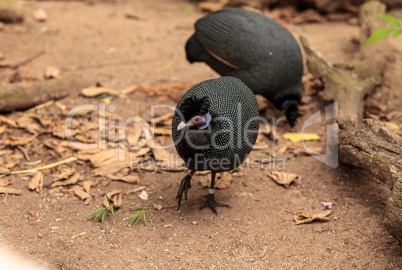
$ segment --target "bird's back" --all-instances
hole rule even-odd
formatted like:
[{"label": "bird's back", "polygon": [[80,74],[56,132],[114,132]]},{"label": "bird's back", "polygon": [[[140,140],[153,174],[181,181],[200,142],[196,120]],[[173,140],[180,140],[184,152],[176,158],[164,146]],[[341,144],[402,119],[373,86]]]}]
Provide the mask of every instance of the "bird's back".
[{"label": "bird's back", "polygon": [[[236,8],[227,8],[211,13],[197,21],[195,25],[195,37],[207,51],[211,52],[235,66],[239,67],[239,72],[234,72],[236,76],[246,83],[255,93],[262,94],[273,102],[276,94],[280,91],[291,91],[292,88],[300,88],[301,84],[301,77],[303,73],[303,64],[301,52],[296,40],[286,28],[273,20],[265,16],[252,11]],[[220,74],[224,76],[232,74]]]}]

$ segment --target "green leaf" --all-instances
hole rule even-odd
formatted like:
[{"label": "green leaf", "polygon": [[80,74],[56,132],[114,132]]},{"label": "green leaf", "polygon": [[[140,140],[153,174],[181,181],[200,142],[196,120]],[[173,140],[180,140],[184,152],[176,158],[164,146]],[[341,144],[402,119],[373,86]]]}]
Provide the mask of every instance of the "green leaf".
[{"label": "green leaf", "polygon": [[147,228],[147,222],[145,212],[144,210],[143,215],[144,224]]},{"label": "green leaf", "polygon": [[394,31],[396,31],[396,29],[386,27],[378,30],[369,37],[363,46],[363,48],[367,47],[367,46],[380,40],[386,37],[386,36]]},{"label": "green leaf", "polygon": [[382,17],[389,25],[394,26],[398,28],[402,27],[401,26],[400,22],[394,17],[389,15],[382,14],[381,17],[382,15]]},{"label": "green leaf", "polygon": [[396,31],[392,33],[392,37],[395,38],[402,34],[402,29],[398,29],[400,30],[396,30]]}]

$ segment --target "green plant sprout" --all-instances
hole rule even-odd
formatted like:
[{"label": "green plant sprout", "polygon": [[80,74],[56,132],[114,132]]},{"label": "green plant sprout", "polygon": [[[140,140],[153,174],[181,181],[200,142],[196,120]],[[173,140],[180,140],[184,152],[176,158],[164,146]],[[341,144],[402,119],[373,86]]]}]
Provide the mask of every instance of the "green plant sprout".
[{"label": "green plant sprout", "polygon": [[133,225],[142,219],[143,219],[144,224],[147,228],[147,223],[145,211],[149,208],[146,205],[145,207],[139,208],[130,208],[131,210],[136,211],[137,211],[136,213],[129,217],[128,218],[128,219],[132,219],[131,224]]},{"label": "green plant sprout", "polygon": [[112,201],[106,196],[106,199],[109,204],[109,206],[107,207],[103,207],[95,210],[89,213],[85,214],[85,216],[89,216],[89,219],[94,219],[95,221],[95,223],[101,222],[101,224],[104,224],[105,218],[108,213],[110,213],[114,216],[115,216],[114,205]]},{"label": "green plant sprout", "polygon": [[395,38],[402,34],[402,31],[401,24],[395,17],[388,15],[382,14],[381,16],[391,27],[384,27],[378,30],[369,37],[363,46],[363,48],[365,48],[370,45],[378,41],[383,39],[387,36],[392,33],[392,37]]}]

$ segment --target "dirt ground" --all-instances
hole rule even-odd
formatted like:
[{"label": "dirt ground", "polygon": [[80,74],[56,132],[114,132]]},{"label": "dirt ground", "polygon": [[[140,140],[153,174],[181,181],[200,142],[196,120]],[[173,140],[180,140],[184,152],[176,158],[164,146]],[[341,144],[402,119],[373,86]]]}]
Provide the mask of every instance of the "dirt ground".
[{"label": "dirt ground", "polygon": [[[386,202],[392,193],[381,182],[356,169],[344,166],[334,169],[309,156],[297,156],[286,160],[286,171],[300,175],[302,179],[298,186],[288,189],[278,185],[267,176],[268,169],[243,169],[234,177],[230,187],[216,192],[218,201],[230,204],[232,208],[219,208],[217,217],[208,209],[198,210],[207,191],[198,186],[199,176],[195,175],[188,201],[183,204],[179,213],[175,208],[175,197],[183,174],[178,172],[140,172],[140,185],[145,186],[150,197],[148,201],[141,200],[136,193],[124,194],[123,199],[128,205],[142,207],[150,201],[163,206],[162,210],[151,209],[146,212],[148,227],[140,222],[132,226],[126,218],[133,214],[127,209],[120,209],[115,216],[108,216],[103,225],[88,221],[83,215],[100,207],[102,203],[102,196],[95,196],[88,205],[74,195],[46,187],[39,193],[28,190],[28,177],[17,174],[13,188],[22,189],[22,195],[1,197],[0,212],[0,245],[18,253],[35,264],[51,269],[256,269],[402,269],[402,246],[382,227]],[[199,10],[188,10],[185,0],[133,1],[89,3],[71,1],[27,2],[24,7],[26,19],[23,24],[6,26],[0,33],[0,51],[4,52],[7,61],[17,63],[45,49],[44,54],[18,69],[21,74],[41,78],[46,66],[56,66],[66,75],[75,74],[117,89],[137,84],[195,83],[218,76],[207,65],[199,63],[191,65],[185,59],[184,44],[192,32],[191,25],[203,15]],[[291,26],[291,31],[297,36],[303,33],[322,54],[335,63],[346,63],[356,47],[350,40],[359,33],[358,27],[349,23],[326,23]],[[389,41],[396,47],[397,52],[387,72],[385,85],[377,91],[382,103],[389,108],[400,110],[401,97],[402,47],[400,40]],[[155,97],[142,93],[134,93],[125,97],[112,100],[117,113],[126,117],[135,114],[135,104],[141,103],[141,116],[149,120],[151,104],[175,105],[176,101],[169,98]],[[313,213],[323,211],[320,202],[336,202],[328,222],[295,225],[293,214],[302,211]],[[40,160],[45,164],[57,161],[61,157],[49,156],[43,145],[48,135],[44,135],[28,149],[39,149],[31,155],[31,161]],[[135,189],[137,185],[116,181],[102,181],[92,189],[96,195],[116,189],[124,191]],[[300,132],[305,119],[325,106],[317,96],[312,96],[310,102],[302,106],[304,115],[292,131]],[[98,104],[99,99],[81,97],[78,91],[72,91],[69,97],[60,101],[69,107],[81,104]],[[320,142],[309,143],[314,147],[325,146],[325,121],[305,130],[324,136]],[[89,162],[71,164],[88,179],[94,179]],[[49,15],[48,21],[40,23],[33,20],[31,13],[41,6]],[[6,82],[13,71],[9,69],[0,69],[0,82]],[[140,16],[139,20],[125,18],[126,11]],[[290,130],[285,124],[279,127],[279,135]],[[45,173],[45,184],[52,181],[48,169]],[[261,151],[252,151],[252,158],[261,155]],[[395,11],[394,15],[401,20],[402,12]],[[275,111],[270,117],[280,117]],[[31,216],[27,211],[34,211],[36,216]],[[86,232],[81,237],[71,237]],[[17,114],[5,115],[11,118]]]}]

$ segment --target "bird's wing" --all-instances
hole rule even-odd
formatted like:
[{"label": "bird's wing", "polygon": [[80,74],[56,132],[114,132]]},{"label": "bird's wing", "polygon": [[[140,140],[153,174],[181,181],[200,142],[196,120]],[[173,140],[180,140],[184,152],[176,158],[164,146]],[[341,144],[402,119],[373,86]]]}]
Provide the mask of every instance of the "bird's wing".
[{"label": "bird's wing", "polygon": [[238,12],[234,9],[225,9],[212,13],[197,21],[195,25],[196,32],[195,34],[197,39],[212,56],[222,59],[233,66],[241,68],[248,68],[252,63],[252,59],[256,59],[253,57],[248,57],[248,55],[253,53],[252,51],[254,47],[252,36],[259,32],[253,26],[255,23],[254,18],[247,16],[242,12]]}]

